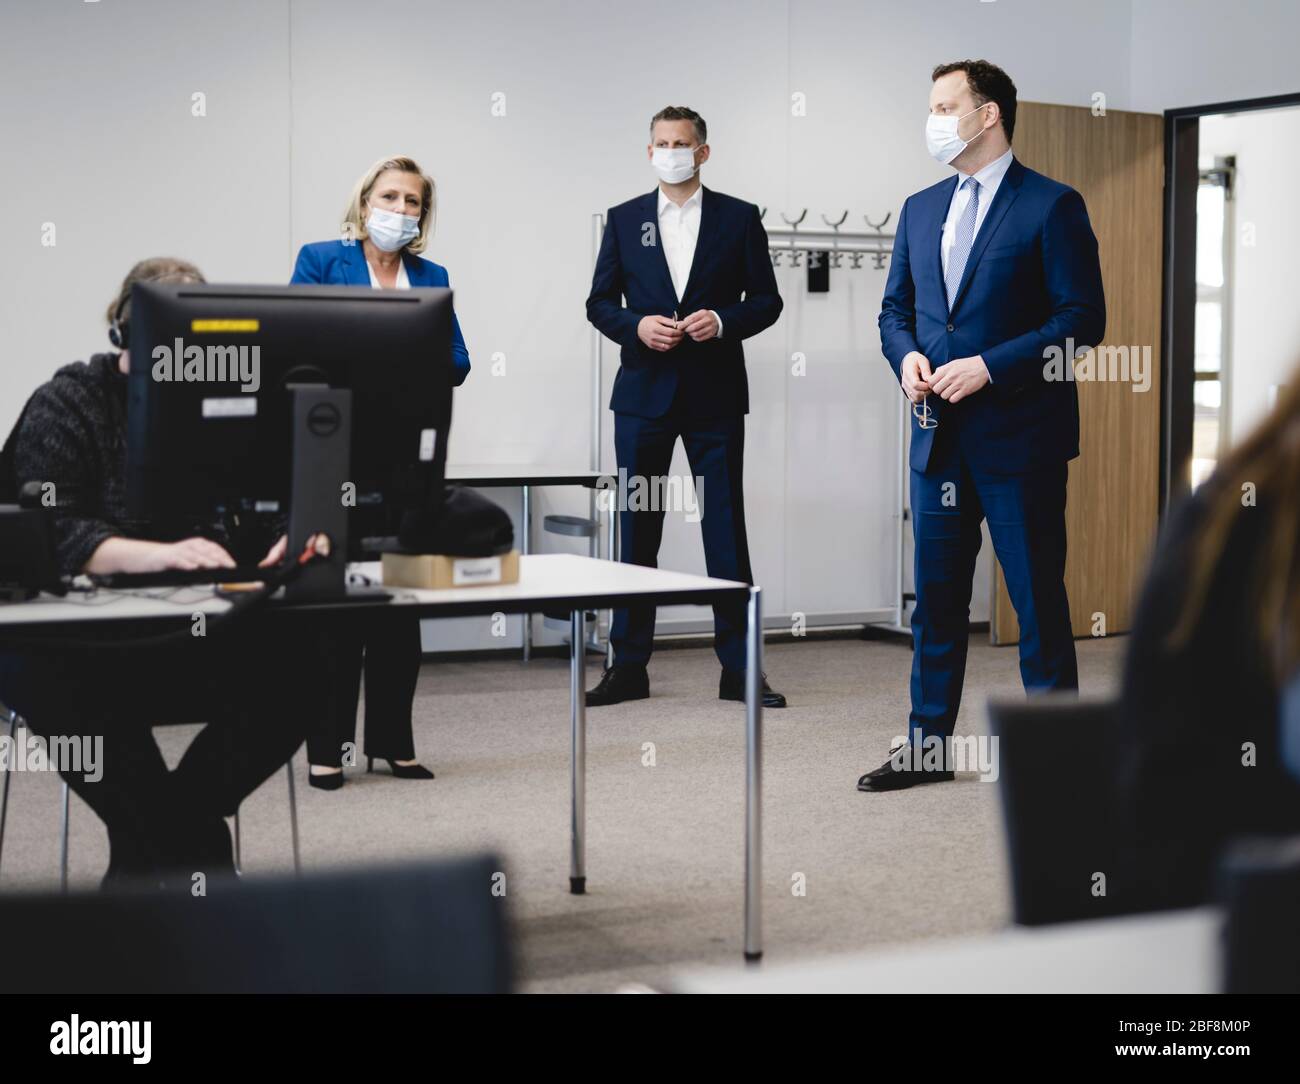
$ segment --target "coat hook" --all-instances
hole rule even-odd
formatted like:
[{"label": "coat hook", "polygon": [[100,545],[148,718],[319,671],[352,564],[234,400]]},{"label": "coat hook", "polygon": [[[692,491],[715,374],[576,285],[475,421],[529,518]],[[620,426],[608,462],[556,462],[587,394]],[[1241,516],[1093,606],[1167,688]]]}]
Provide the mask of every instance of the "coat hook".
[{"label": "coat hook", "polygon": [[[784,222],[797,234],[798,227],[804,220],[808,212],[805,207],[798,218],[794,220],[789,219],[782,211],[781,216]],[[791,267],[799,267],[801,258],[799,250],[792,247],[790,251],[791,263]],[[792,245],[797,241],[797,237],[792,240]]]},{"label": "coat hook", "polygon": [[[869,216],[864,215],[864,222],[878,233],[882,232],[884,227],[890,220],[892,216],[892,212],[890,212],[878,223],[873,222]],[[881,252],[873,252],[873,267],[877,270],[883,270],[885,263],[886,255]]]},{"label": "coat hook", "polygon": [[831,227],[835,234],[831,256],[831,267],[838,270],[842,264],[842,255],[838,249],[838,235],[840,227],[847,219],[849,212],[846,208],[838,221],[832,222],[823,213],[821,216],[825,224]]}]

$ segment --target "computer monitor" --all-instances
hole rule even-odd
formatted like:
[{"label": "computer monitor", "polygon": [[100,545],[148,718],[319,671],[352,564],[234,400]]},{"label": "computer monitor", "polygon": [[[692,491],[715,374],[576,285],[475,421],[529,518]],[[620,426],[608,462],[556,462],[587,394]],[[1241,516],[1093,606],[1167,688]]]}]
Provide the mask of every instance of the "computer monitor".
[{"label": "computer monitor", "polygon": [[207,516],[218,510],[288,511],[292,456],[290,387],[326,385],[351,391],[350,465],[346,477],[321,480],[349,508],[350,552],[357,557],[361,537],[396,529],[401,513],[441,495],[452,401],[452,294],[449,289],[375,290],[370,288],[304,285],[280,287],[137,283],[132,291],[128,393],[127,497],[129,514],[148,521]]}]

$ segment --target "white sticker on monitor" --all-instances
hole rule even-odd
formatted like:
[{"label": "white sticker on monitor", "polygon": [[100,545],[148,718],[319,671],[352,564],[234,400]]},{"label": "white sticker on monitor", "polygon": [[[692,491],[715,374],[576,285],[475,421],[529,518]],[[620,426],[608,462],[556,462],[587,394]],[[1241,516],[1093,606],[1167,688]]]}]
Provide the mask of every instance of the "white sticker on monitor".
[{"label": "white sticker on monitor", "polygon": [[206,398],[202,399],[202,417],[209,418],[254,417],[257,412],[257,398],[251,394],[232,397]]},{"label": "white sticker on monitor", "polygon": [[502,575],[502,562],[500,556],[477,558],[459,558],[453,560],[452,575],[453,586],[464,586],[485,583],[491,584],[500,582]]},{"label": "white sticker on monitor", "polygon": [[422,462],[431,462],[434,457],[436,442],[436,430],[430,428],[421,430],[419,454],[419,460]]}]

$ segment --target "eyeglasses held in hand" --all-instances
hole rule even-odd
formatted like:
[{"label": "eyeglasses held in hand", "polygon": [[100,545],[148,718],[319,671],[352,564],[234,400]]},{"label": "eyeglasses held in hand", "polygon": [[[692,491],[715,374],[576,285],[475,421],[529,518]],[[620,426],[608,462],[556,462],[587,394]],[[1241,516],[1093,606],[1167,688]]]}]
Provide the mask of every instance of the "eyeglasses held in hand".
[{"label": "eyeglasses held in hand", "polygon": [[925,396],[920,403],[912,403],[912,413],[921,429],[932,429],[938,426],[938,421],[928,406],[928,396]]}]

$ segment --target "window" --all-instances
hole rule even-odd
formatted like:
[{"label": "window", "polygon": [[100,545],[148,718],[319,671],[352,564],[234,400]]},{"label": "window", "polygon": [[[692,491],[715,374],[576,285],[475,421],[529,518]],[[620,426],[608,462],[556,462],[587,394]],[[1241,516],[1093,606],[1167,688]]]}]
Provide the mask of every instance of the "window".
[{"label": "window", "polygon": [[1225,391],[1230,349],[1230,301],[1232,184],[1235,162],[1232,156],[1201,164],[1197,201],[1196,301],[1194,335],[1194,354],[1192,486],[1197,487],[1212,472],[1227,442]]}]

